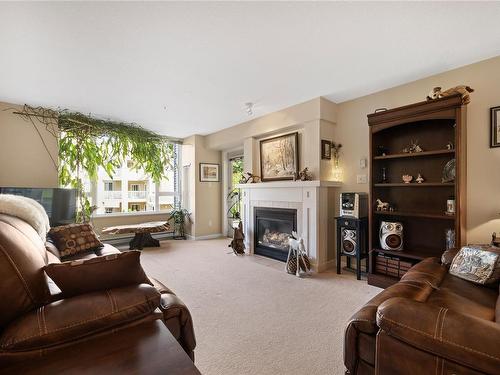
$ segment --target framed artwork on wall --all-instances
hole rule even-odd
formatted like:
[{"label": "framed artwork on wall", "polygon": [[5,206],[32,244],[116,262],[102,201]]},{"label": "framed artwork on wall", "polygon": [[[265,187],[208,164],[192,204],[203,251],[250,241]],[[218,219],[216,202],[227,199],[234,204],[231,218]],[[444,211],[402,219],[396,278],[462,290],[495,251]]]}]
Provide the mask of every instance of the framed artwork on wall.
[{"label": "framed artwork on wall", "polygon": [[326,159],[330,160],[331,158],[331,141],[327,140],[321,140],[321,159]]},{"label": "framed artwork on wall", "polygon": [[261,181],[293,180],[299,169],[298,146],[298,132],[296,132],[267,139],[260,141],[260,159]]},{"label": "framed artwork on wall", "polygon": [[200,163],[199,165],[200,171],[199,169],[199,174],[200,182],[219,182],[220,180],[220,166],[219,164],[211,163]]},{"label": "framed artwork on wall", "polygon": [[490,109],[490,117],[491,125],[490,123],[491,128],[490,137],[490,146],[491,148],[496,147],[500,147],[500,106],[498,106]]}]

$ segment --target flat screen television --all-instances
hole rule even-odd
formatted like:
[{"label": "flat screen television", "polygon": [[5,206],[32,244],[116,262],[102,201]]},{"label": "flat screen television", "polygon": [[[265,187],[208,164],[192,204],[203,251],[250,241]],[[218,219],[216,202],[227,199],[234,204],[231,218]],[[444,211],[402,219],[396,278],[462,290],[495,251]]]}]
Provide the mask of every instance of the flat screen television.
[{"label": "flat screen television", "polygon": [[51,188],[29,188],[7,187],[0,187],[0,194],[8,194],[19,195],[31,198],[40,203],[45,209],[49,218],[51,226],[58,226],[76,222],[75,221],[76,213],[77,193],[77,189]]}]

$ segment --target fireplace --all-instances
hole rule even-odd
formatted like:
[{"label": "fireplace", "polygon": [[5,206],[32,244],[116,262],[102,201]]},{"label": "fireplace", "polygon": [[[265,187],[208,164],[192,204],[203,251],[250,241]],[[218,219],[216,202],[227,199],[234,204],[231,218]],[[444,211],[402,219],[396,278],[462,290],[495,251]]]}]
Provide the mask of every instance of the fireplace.
[{"label": "fireplace", "polygon": [[255,207],[254,236],[254,245],[255,243],[254,253],[283,261],[287,261],[288,249],[288,241],[292,232],[297,230],[297,210],[293,209],[277,208]]}]

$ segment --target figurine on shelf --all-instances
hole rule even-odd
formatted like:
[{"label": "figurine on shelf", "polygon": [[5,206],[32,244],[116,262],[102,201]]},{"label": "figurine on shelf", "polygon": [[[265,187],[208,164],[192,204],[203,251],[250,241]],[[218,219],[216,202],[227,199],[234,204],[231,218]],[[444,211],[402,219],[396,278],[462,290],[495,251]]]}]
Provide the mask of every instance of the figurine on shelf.
[{"label": "figurine on shelf", "polygon": [[376,156],[386,156],[388,153],[388,151],[386,147],[382,146],[377,146],[376,149]]},{"label": "figurine on shelf", "polygon": [[387,173],[387,168],[383,167],[381,169],[382,180],[381,181],[382,183],[386,183],[388,182]]},{"label": "figurine on shelf", "polygon": [[455,87],[454,87],[444,91],[443,92],[441,87],[434,87],[428,95],[426,99],[428,101],[437,99],[449,96],[461,94],[462,104],[468,104],[470,101],[470,94],[475,90],[468,86],[464,85],[460,85]]},{"label": "figurine on shelf", "polygon": [[454,146],[453,142],[449,141],[446,145],[445,148],[448,150],[454,150]]},{"label": "figurine on shelf", "polygon": [[312,176],[308,169],[308,167],[306,167],[295,176],[294,180],[306,181],[310,181],[312,180]]},{"label": "figurine on shelf", "polygon": [[383,202],[382,200],[378,199],[376,201],[377,205],[376,210],[379,211],[389,211],[390,209],[390,204],[387,202]]},{"label": "figurine on shelf", "polygon": [[255,183],[260,181],[260,177],[251,173],[252,172],[246,172],[247,177],[242,177],[240,183],[246,184],[247,183]]},{"label": "figurine on shelf", "polygon": [[415,181],[419,184],[423,183],[425,180],[420,173],[419,173]]},{"label": "figurine on shelf", "polygon": [[423,150],[418,144],[418,140],[410,140],[410,141],[409,145],[402,150],[404,154],[405,153],[416,153],[423,152]]},{"label": "figurine on shelf", "polygon": [[402,177],[402,179],[405,184],[409,184],[413,179],[413,176],[412,175],[404,174]]}]

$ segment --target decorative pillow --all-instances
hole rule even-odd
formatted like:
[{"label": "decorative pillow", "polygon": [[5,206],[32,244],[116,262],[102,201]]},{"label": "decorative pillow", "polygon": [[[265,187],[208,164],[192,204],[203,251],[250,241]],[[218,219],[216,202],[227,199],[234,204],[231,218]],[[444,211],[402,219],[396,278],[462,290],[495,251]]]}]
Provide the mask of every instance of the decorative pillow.
[{"label": "decorative pillow", "polygon": [[127,252],[96,257],[91,259],[49,264],[43,268],[47,274],[61,290],[65,297],[109,289],[146,283],[152,285],[151,281],[147,277],[140,263],[140,251],[127,251]]},{"label": "decorative pillow", "polygon": [[87,223],[81,224],[72,224],[50,228],[49,235],[59,251],[61,258],[67,257],[79,253],[103,247],[103,245],[98,238],[91,225]]},{"label": "decorative pillow", "polygon": [[500,249],[489,245],[469,245],[462,248],[452,261],[449,272],[455,276],[479,284],[488,284],[493,283],[500,279]]}]

